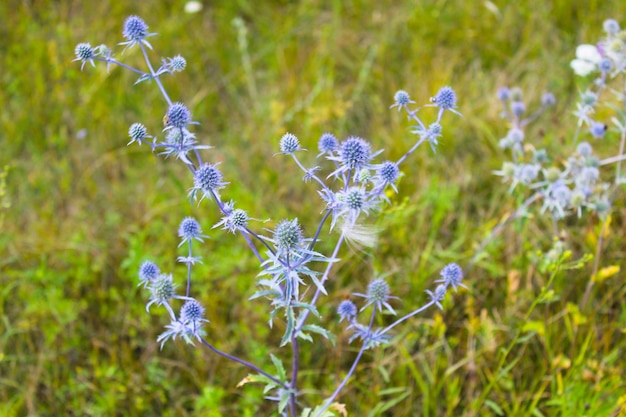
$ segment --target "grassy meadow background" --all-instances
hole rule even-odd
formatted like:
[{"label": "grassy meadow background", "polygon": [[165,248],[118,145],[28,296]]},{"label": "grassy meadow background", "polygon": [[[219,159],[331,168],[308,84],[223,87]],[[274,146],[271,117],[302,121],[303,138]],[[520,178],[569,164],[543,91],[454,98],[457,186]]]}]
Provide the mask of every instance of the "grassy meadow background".
[{"label": "grassy meadow background", "polygon": [[[74,61],[74,46],[81,41],[112,46],[121,41],[122,22],[130,14],[140,15],[158,36],[151,38],[153,63],[166,56],[183,55],[189,63],[185,72],[163,79],[172,99],[184,101],[194,113],[199,141],[215,146],[204,158],[219,162],[229,184],[222,194],[259,219],[299,218],[307,234],[313,234],[323,206],[312,184],[302,184],[300,172],[288,157],[274,157],[282,133],[293,132],[310,151],[301,157],[312,164],[320,134],[332,131],[339,139],[358,134],[385,151],[384,159],[397,159],[415,142],[405,116],[388,108],[397,89],[407,90],[418,103],[424,103],[444,84],[455,88],[462,117],[444,115],[444,134],[436,155],[425,145],[407,162],[394,204],[372,221],[383,230],[378,247],[363,252],[345,247],[321,310],[324,322],[339,336],[337,348],[323,341],[301,346],[303,402],[311,405],[329,395],[348,369],[357,346],[349,346],[333,311],[349,292],[362,292],[375,273],[393,271],[388,282],[403,301],[393,304],[401,313],[421,304],[442,266],[451,261],[466,266],[480,242],[524,199],[508,195],[508,186],[492,173],[507,155],[497,147],[507,128],[494,93],[499,86],[522,86],[531,109],[546,90],[555,93],[558,104],[529,129],[526,140],[564,157],[576,122],[572,113],[578,93],[590,81],[576,78],[568,66],[578,44],[595,42],[602,34],[602,21],[613,17],[626,26],[626,5],[622,0],[486,1],[331,1],[206,1],[200,14],[184,14],[184,1],[6,1],[0,2],[0,169],[5,169],[0,184],[0,416],[269,416],[274,411],[257,386],[235,387],[249,372],[202,349],[175,342],[160,351],[155,339],[167,322],[163,308],[145,312],[146,293],[137,288],[137,268],[149,258],[182,282],[185,268],[177,264],[177,225],[184,216],[195,215],[211,237],[201,248],[204,263],[194,270],[193,293],[207,307],[208,339],[218,347],[269,369],[269,352],[289,358],[290,349],[275,349],[283,332],[267,329],[268,303],[249,300],[260,268],[240,237],[209,228],[220,219],[212,204],[190,205],[185,195],[193,180],[181,162],[154,157],[145,146],[126,146],[128,125],[138,121],[157,133],[167,106],[153,83],[134,85],[135,76],[118,68],[84,67]],[[622,267],[622,271],[595,285],[585,309],[578,308],[591,276],[592,264],[559,274],[554,281],[555,299],[536,308],[528,321],[524,316],[550,274],[538,267],[537,251],[548,251],[552,242],[550,223],[542,216],[514,222],[488,247],[485,256],[466,278],[469,288],[447,298],[444,312],[431,310],[398,327],[392,347],[370,351],[339,401],[346,404],[351,416],[615,416],[626,399],[625,192],[618,193],[600,265]],[[576,259],[595,253],[601,222],[593,216],[566,219],[564,239]],[[613,132],[596,149],[603,156],[615,155],[618,139]],[[141,66],[140,53],[132,49],[121,60]],[[326,237],[319,248],[328,252],[337,236]],[[499,364],[499,350],[511,347],[505,364]],[[273,225],[258,222],[255,230]]]}]

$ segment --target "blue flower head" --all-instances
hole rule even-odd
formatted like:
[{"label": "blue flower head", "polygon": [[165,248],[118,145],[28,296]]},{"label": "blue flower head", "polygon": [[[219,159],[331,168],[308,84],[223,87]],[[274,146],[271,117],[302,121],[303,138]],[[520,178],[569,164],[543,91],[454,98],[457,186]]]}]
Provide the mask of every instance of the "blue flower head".
[{"label": "blue flower head", "polygon": [[194,188],[191,189],[190,195],[195,198],[198,192],[202,192],[202,196],[201,199],[208,196],[210,197],[211,193],[215,193],[226,185],[223,181],[223,174],[217,167],[215,164],[205,163],[194,172]]},{"label": "blue flower head", "polygon": [[452,88],[448,86],[445,86],[440,89],[435,96],[431,98],[431,102],[435,105],[442,109],[447,110],[451,110],[455,108],[457,99],[456,94]]},{"label": "blue flower head", "polygon": [[177,102],[171,105],[168,110],[165,116],[164,121],[166,125],[166,129],[177,128],[181,129],[186,127],[187,125],[191,123],[191,113],[183,103]]},{"label": "blue flower head", "polygon": [[204,317],[205,310],[198,301],[194,300],[189,300],[181,307],[180,314],[180,321],[184,323],[190,323],[202,321]]},{"label": "blue flower head", "polygon": [[459,265],[455,263],[450,263],[443,268],[440,273],[441,279],[434,282],[441,282],[447,287],[452,287],[456,291],[458,286],[462,287],[467,288],[462,282],[463,276],[463,271]]},{"label": "blue flower head", "polygon": [[144,39],[155,34],[148,33],[148,27],[144,20],[137,16],[132,15],[125,20],[122,33],[124,37],[127,41],[119,44],[126,45],[126,48],[129,48],[140,43],[145,45],[151,49],[151,45]]},{"label": "blue flower head", "polygon": [[146,311],[153,304],[169,306],[169,299],[176,297],[176,292],[175,294],[176,287],[173,282],[171,274],[159,274],[151,283],[149,288],[152,294],[150,300],[146,306]]},{"label": "blue flower head", "polygon": [[378,167],[377,174],[377,182],[384,186],[387,185],[391,185],[393,189],[397,192],[395,184],[400,174],[400,172],[396,162],[386,161]]},{"label": "blue flower head", "polygon": [[502,87],[498,89],[497,93],[497,97],[499,100],[504,102],[509,100],[511,95],[511,94],[510,90],[506,87]]},{"label": "blue flower head", "polygon": [[193,239],[195,239],[201,242],[203,241],[202,238],[207,237],[202,234],[201,225],[192,217],[185,217],[181,222],[179,226],[178,232],[178,236],[182,238],[182,240],[179,246]]},{"label": "blue flower head", "polygon": [[582,156],[584,157],[588,157],[592,155],[593,151],[593,149],[591,145],[587,142],[581,142],[577,147],[577,153]]},{"label": "blue flower head", "polygon": [[411,104],[416,102],[412,100],[411,100],[409,95],[406,91],[402,90],[398,90],[394,95],[394,104],[389,108],[398,107],[398,111],[402,110],[406,105]]},{"label": "blue flower head", "polygon": [[81,61],[81,71],[87,61],[88,62],[95,67],[94,59],[95,55],[95,51],[94,50],[89,43],[80,43],[75,47],[75,51],[76,59],[73,61]]},{"label": "blue flower head", "polygon": [[607,125],[597,122],[593,122],[590,128],[590,131],[594,138],[598,139],[602,138],[605,134],[607,130]]},{"label": "blue flower head", "polygon": [[224,214],[226,214],[219,223],[212,227],[222,227],[222,229],[230,231],[231,233],[235,233],[236,231],[246,229],[249,218],[247,212],[241,209],[235,209],[229,211]]},{"label": "blue flower head", "polygon": [[329,133],[324,133],[320,138],[318,143],[318,147],[320,154],[330,154],[335,151],[338,147],[338,142],[335,136]]},{"label": "blue flower head", "polygon": [[273,239],[280,252],[287,253],[298,249],[303,239],[302,231],[297,218],[292,220],[283,220],[277,224],[274,230],[274,234]]},{"label": "blue flower head", "polygon": [[598,67],[602,73],[606,73],[612,70],[612,62],[610,58],[605,57],[603,58],[602,58],[598,64]]},{"label": "blue flower head", "polygon": [[348,300],[343,300],[339,305],[337,309],[337,313],[340,317],[339,322],[343,321],[345,318],[349,323],[353,321],[357,314],[357,307],[352,301]]},{"label": "blue flower head", "polygon": [[366,298],[366,304],[360,309],[362,311],[372,304],[381,312],[383,311],[383,307],[385,308],[395,315],[396,313],[388,302],[391,299],[396,299],[398,298],[390,295],[390,288],[387,282],[381,278],[377,278],[369,283],[367,294],[363,294],[355,293],[354,295]]},{"label": "blue flower head", "polygon": [[542,106],[547,107],[552,106],[556,103],[556,99],[553,93],[544,93],[541,98],[541,102]]},{"label": "blue flower head", "polygon": [[510,108],[513,115],[518,118],[522,116],[526,110],[525,104],[521,101],[514,101],[510,103]]},{"label": "blue flower head", "polygon": [[168,59],[167,62],[166,66],[173,72],[179,72],[184,70],[186,66],[186,62],[185,58],[179,55],[176,56]]},{"label": "blue flower head", "polygon": [[369,143],[360,137],[350,137],[342,142],[339,151],[341,163],[350,169],[354,169],[361,168],[368,164],[371,158],[371,147]]},{"label": "blue flower head", "polygon": [[445,285],[441,284],[436,287],[436,288],[434,292],[426,289],[426,293],[431,297],[431,301],[434,302],[437,307],[441,310],[443,310],[443,307],[441,303],[445,297],[445,296],[447,289]]},{"label": "blue flower head", "polygon": [[616,20],[612,19],[608,19],[603,22],[603,27],[604,31],[610,35],[614,35],[618,33],[620,30],[620,26],[618,22]]},{"label": "blue flower head", "polygon": [[130,126],[128,133],[131,139],[131,141],[127,144],[129,145],[135,142],[139,143],[141,145],[143,140],[148,137],[146,128],[143,124],[139,123],[135,123]]},{"label": "blue flower head", "polygon": [[145,287],[156,279],[160,272],[159,268],[152,261],[146,261],[140,266],[139,271],[140,285],[144,285]]},{"label": "blue flower head", "polygon": [[300,144],[298,138],[294,135],[290,133],[286,133],[281,137],[280,142],[280,147],[281,153],[288,154],[292,154],[300,149]]}]

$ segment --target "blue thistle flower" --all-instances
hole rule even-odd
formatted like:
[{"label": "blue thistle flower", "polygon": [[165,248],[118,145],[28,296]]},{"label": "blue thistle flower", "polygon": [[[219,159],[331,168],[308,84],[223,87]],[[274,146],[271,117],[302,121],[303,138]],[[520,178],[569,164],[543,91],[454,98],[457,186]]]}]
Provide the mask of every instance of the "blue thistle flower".
[{"label": "blue thistle flower", "polygon": [[367,295],[358,293],[353,294],[356,296],[364,297],[366,300],[366,304],[361,309],[361,311],[372,305],[381,312],[383,312],[383,307],[390,311],[394,316],[396,313],[388,302],[391,299],[398,299],[398,297],[390,296],[390,288],[387,282],[381,278],[377,278],[368,285]]},{"label": "blue thistle flower", "polygon": [[501,101],[505,102],[509,100],[511,95],[511,94],[510,90],[506,87],[502,87],[498,89],[497,94],[497,98]]},{"label": "blue thistle flower", "polygon": [[612,62],[609,58],[605,57],[606,58],[602,58],[598,64],[598,66],[599,70],[603,73],[607,73],[611,70],[613,66]]},{"label": "blue thistle flower", "polygon": [[274,230],[273,239],[276,245],[281,253],[287,253],[298,249],[303,239],[302,231],[297,218],[292,220],[283,220],[277,224]]},{"label": "blue thistle flower", "polygon": [[608,19],[603,22],[603,28],[606,33],[610,35],[614,35],[618,33],[620,30],[620,26],[618,22],[616,20],[612,19]]},{"label": "blue thistle flower", "polygon": [[440,89],[435,96],[431,98],[431,102],[438,107],[445,110],[451,110],[455,108],[457,99],[456,94],[452,88],[448,86],[445,86]]},{"label": "blue thistle flower", "polygon": [[342,322],[344,319],[351,323],[355,318],[357,314],[357,307],[352,301],[348,300],[343,300],[339,305],[337,309],[337,313],[340,317],[339,322]]},{"label": "blue thistle flower", "polygon": [[406,91],[402,90],[398,90],[394,95],[394,104],[390,106],[390,108],[397,107],[398,107],[398,111],[402,110],[406,105],[411,104],[416,102],[412,100],[411,100],[409,95]]},{"label": "blue thistle flower", "polygon": [[598,139],[602,138],[605,134],[607,130],[607,125],[597,122],[593,122],[590,128],[590,132],[593,136],[594,138]]},{"label": "blue thistle flower", "polygon": [[137,142],[141,145],[144,139],[148,138],[147,131],[146,127],[140,123],[133,123],[130,127],[128,131],[129,137],[130,135],[131,141],[127,145]]},{"label": "blue thistle flower", "polygon": [[434,292],[430,291],[431,290],[426,290],[426,292],[430,297],[432,302],[434,302],[437,307],[441,310],[443,310],[443,307],[441,303],[445,297],[447,290],[446,286],[442,284],[441,284],[436,287],[436,288]]},{"label": "blue thistle flower", "polygon": [[144,39],[155,34],[148,33],[148,27],[144,20],[137,16],[131,15],[125,20],[122,33],[124,37],[128,41],[120,43],[120,45],[125,45],[127,49],[141,43],[152,49],[151,45]]},{"label": "blue thistle flower", "polygon": [[184,323],[193,323],[202,321],[206,321],[204,319],[205,310],[199,302],[195,300],[187,300],[181,308],[180,313],[180,321]]},{"label": "blue thistle flower", "polygon": [[587,142],[581,142],[577,147],[577,153],[582,156],[584,157],[588,157],[592,155],[593,151],[593,149],[591,145]]},{"label": "blue thistle flower", "polygon": [[166,125],[166,129],[177,128],[184,128],[191,123],[191,113],[183,103],[177,102],[171,105],[168,110],[165,116],[164,120]]},{"label": "blue thistle flower", "polygon": [[160,274],[152,281],[149,288],[152,294],[149,301],[146,306],[146,310],[149,311],[149,307],[153,304],[162,305],[169,307],[169,300],[177,295],[175,292],[176,287],[173,282],[171,274]]},{"label": "blue thistle flower", "polygon": [[205,197],[210,197],[212,193],[218,194],[216,192],[227,184],[223,182],[223,175],[216,165],[208,163],[204,163],[194,172],[194,187],[190,190],[190,195],[192,198],[196,198],[196,194],[201,191],[203,195],[200,200]]},{"label": "blue thistle flower", "polygon": [[325,154],[330,154],[335,151],[338,147],[338,142],[335,136],[329,133],[324,133],[320,138],[318,144],[318,148],[320,152],[320,155]]},{"label": "blue thistle flower", "polygon": [[192,217],[185,217],[181,222],[179,226],[178,232],[178,236],[182,238],[182,240],[179,247],[188,241],[195,239],[201,242],[203,242],[202,238],[206,237],[202,232],[200,224]]},{"label": "blue thistle flower", "polygon": [[187,63],[184,57],[177,55],[172,58],[168,58],[167,63],[166,65],[169,70],[173,72],[180,72],[184,70],[186,66]]},{"label": "blue thistle flower", "polygon": [[518,118],[522,116],[526,110],[525,104],[521,101],[514,101],[510,103],[510,108],[513,115]]},{"label": "blue thistle flower", "polygon": [[280,147],[281,153],[288,154],[292,154],[300,149],[300,144],[298,138],[294,135],[290,133],[286,133],[281,137],[280,142]]},{"label": "blue thistle flower", "polygon": [[443,268],[440,273],[441,279],[434,282],[441,282],[447,287],[452,287],[457,292],[457,286],[468,288],[462,283],[463,275],[463,271],[459,265],[455,263],[450,263]]},{"label": "blue thistle flower", "polygon": [[542,106],[547,107],[552,106],[556,103],[556,99],[553,93],[544,93],[541,98],[541,102]]},{"label": "blue thistle flower", "polygon": [[247,212],[241,209],[234,209],[227,212],[220,222],[214,225],[213,228],[217,227],[222,226],[222,229],[230,231],[231,233],[235,233],[238,230],[242,231],[247,227],[247,223],[249,219]]},{"label": "blue thistle flower", "polygon": [[81,71],[87,61],[95,68],[94,56],[95,58],[95,52],[89,43],[79,43],[75,48],[75,52],[76,58],[72,61],[81,61]]},{"label": "blue thistle flower", "polygon": [[339,152],[340,160],[343,165],[351,169],[361,168],[368,164],[371,158],[371,147],[369,143],[360,137],[350,137],[341,143],[341,146]]},{"label": "blue thistle flower", "polygon": [[383,187],[389,184],[394,190],[397,194],[398,191],[395,184],[399,177],[400,171],[396,163],[390,161],[386,161],[378,167],[376,179],[378,184]]},{"label": "blue thistle flower", "polygon": [[140,281],[139,285],[143,285],[145,288],[149,284],[156,279],[160,272],[159,268],[153,262],[149,261],[145,261],[139,268],[139,275]]}]

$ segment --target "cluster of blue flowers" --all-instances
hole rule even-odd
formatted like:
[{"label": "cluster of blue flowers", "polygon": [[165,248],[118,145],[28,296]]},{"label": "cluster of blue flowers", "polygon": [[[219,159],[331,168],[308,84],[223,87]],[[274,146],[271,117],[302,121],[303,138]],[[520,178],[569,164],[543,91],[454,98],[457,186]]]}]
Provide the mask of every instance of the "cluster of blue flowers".
[{"label": "cluster of blue flowers", "polygon": [[[415,124],[412,131],[418,138],[413,146],[397,161],[375,162],[383,150],[373,150],[371,144],[363,138],[353,136],[340,141],[332,134],[324,133],[318,141],[318,159],[325,159],[330,172],[323,178],[321,164],[306,168],[297,155],[305,150],[295,134],[285,133],[278,142],[279,153],[292,158],[304,173],[303,180],[317,184],[317,192],[326,207],[313,237],[306,237],[302,226],[297,218],[281,220],[264,235],[254,231],[248,226],[252,219],[245,209],[235,207],[235,202],[223,200],[220,194],[227,184],[218,163],[204,162],[200,151],[211,148],[198,143],[191,127],[196,124],[187,105],[170,100],[159,77],[184,70],[187,63],[181,55],[163,59],[160,67],[155,70],[148,59],[147,50],[152,48],[147,38],[153,36],[145,22],[135,15],[126,20],[122,33],[126,41],[121,43],[125,49],[139,47],[145,56],[148,72],[133,68],[115,60],[111,49],[105,46],[92,47],[87,43],[81,43],[75,48],[76,59],[82,65],[103,62],[107,65],[119,65],[139,75],[137,82],[154,81],[161,91],[168,106],[163,121],[165,127],[159,135],[150,135],[148,127],[138,122],[129,127],[130,144],[145,144],[165,157],[174,155],[188,167],[194,178],[189,193],[190,200],[199,204],[206,199],[214,202],[222,217],[213,227],[242,236],[261,266],[257,291],[249,299],[268,299],[271,306],[270,327],[280,314],[286,324],[280,346],[291,344],[293,355],[290,379],[283,372],[277,377],[242,359],[220,351],[206,340],[203,328],[209,321],[205,317],[205,310],[199,301],[191,297],[192,266],[202,260],[193,254],[193,244],[206,238],[198,221],[191,217],[184,218],[177,229],[181,245],[187,248],[187,254],[177,259],[188,268],[185,295],[179,295],[172,274],[164,273],[151,261],[144,262],[139,269],[140,284],[151,293],[146,309],[153,305],[165,307],[171,320],[157,340],[162,345],[170,339],[181,338],[191,344],[198,342],[217,354],[246,366],[257,373],[255,381],[267,383],[266,391],[273,391],[280,414],[296,417],[297,378],[299,367],[298,349],[299,339],[312,340],[312,333],[332,340],[333,335],[321,326],[307,322],[311,314],[319,318],[318,306],[320,298],[326,294],[330,270],[339,260],[338,255],[343,243],[348,241],[365,246],[374,246],[376,239],[376,230],[366,224],[365,217],[380,210],[390,202],[387,192],[391,189],[396,193],[401,164],[424,142],[428,142],[434,152],[442,135],[442,117],[447,112],[458,114],[456,93],[449,87],[442,87],[426,106],[438,109],[434,123],[425,124],[418,115],[420,108],[412,109],[414,102],[406,91],[397,91],[392,108],[404,110]],[[395,316],[390,286],[382,276],[369,283],[366,294],[353,294],[366,300],[360,309],[348,298],[337,307],[339,321],[345,321],[351,334],[350,341],[361,340],[361,348],[344,380],[324,403],[314,409],[304,408],[303,415],[327,416],[335,398],[351,377],[364,351],[390,341],[390,329],[433,305],[443,309],[442,302],[449,288],[463,287],[463,270],[454,262],[443,268],[435,291],[427,291],[429,299],[424,305],[402,316],[384,328],[374,328],[375,316],[385,310]],[[328,231],[338,230],[339,236],[332,254],[327,256],[316,251],[315,247],[326,224]],[[359,314],[370,307],[372,312],[364,324],[358,321]],[[182,305],[177,315],[172,303],[177,299]],[[314,264],[323,265],[320,271]],[[314,291],[304,291],[311,286]]]}]

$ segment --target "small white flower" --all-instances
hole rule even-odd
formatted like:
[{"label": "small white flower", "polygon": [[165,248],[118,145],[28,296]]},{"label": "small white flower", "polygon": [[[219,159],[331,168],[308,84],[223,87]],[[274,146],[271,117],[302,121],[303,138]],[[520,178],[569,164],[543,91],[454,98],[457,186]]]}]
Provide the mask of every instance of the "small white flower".
[{"label": "small white flower", "polygon": [[582,44],[577,47],[576,52],[576,58],[570,62],[570,65],[576,74],[580,76],[585,76],[596,70],[598,64],[602,58],[596,46],[588,44]]},{"label": "small white flower", "polygon": [[197,13],[198,12],[202,10],[203,6],[201,2],[199,1],[189,1],[185,4],[184,9],[184,11],[189,14]]}]

